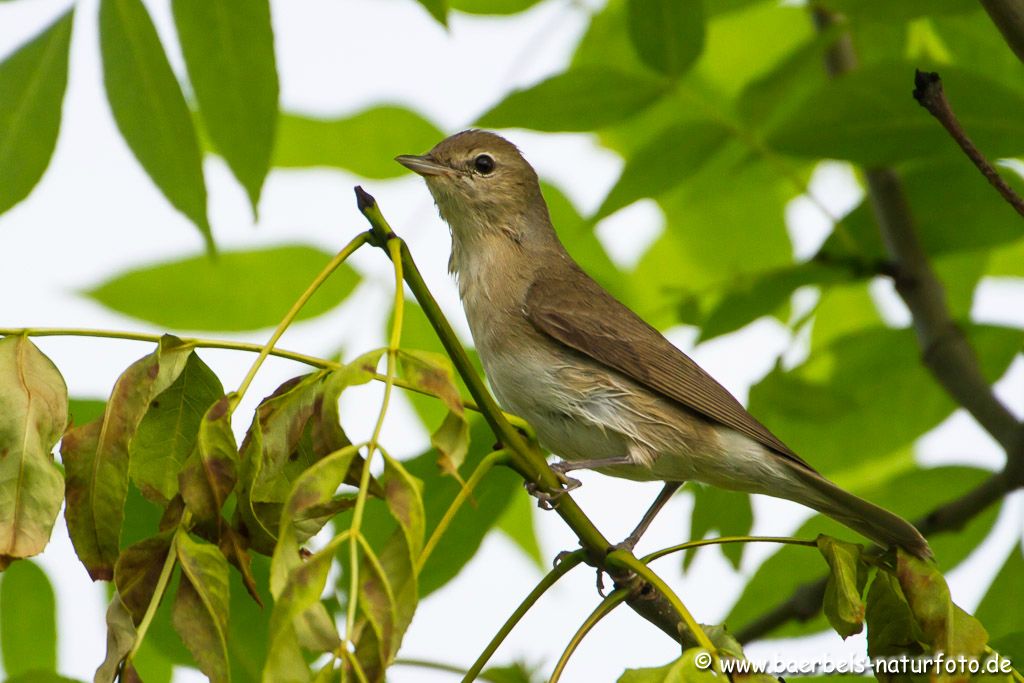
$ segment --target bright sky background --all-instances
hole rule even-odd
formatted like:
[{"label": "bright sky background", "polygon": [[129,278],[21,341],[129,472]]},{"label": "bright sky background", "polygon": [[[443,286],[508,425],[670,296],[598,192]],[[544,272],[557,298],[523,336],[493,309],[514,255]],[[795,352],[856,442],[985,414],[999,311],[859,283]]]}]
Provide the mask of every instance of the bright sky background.
[{"label": "bright sky background", "polygon": [[[281,0],[272,2],[282,103],[284,109],[327,116],[351,113],[377,103],[400,103],[418,110],[450,133],[466,126],[510,89],[563,69],[587,23],[588,9],[601,1],[548,0],[524,14],[505,19],[453,15],[447,33],[412,0]],[[115,128],[103,93],[96,25],[97,0],[77,2],[69,83],[60,138],[50,169],[31,196],[0,219],[0,326],[98,327],[163,332],[110,312],[77,293],[116,272],[201,251],[197,230],[172,208],[141,170]],[[265,186],[258,225],[253,225],[245,195],[219,158],[207,158],[205,166],[214,234],[223,249],[296,242],[311,243],[333,251],[365,227],[350,190],[360,179],[334,170],[272,172]],[[459,578],[421,604],[401,654],[467,666],[541,575],[501,534],[492,534]],[[60,672],[89,681],[105,647],[103,586],[92,584],[71,550],[61,516],[48,551],[37,560],[52,577],[60,611]],[[391,267],[378,252],[367,251],[354,260],[368,281],[341,309],[292,327],[280,346],[323,356],[343,347],[347,357],[380,345],[391,285]],[[421,180],[410,175],[399,180],[363,182],[410,245],[429,284],[467,341],[469,337],[454,287],[445,270],[449,240]],[[542,175],[563,189],[585,214],[595,209],[616,178],[622,162],[587,135],[507,132]],[[549,671],[573,632],[597,602],[591,570],[578,569],[531,612],[497,654],[494,664],[522,656]],[[626,666],[661,665],[676,656],[675,646],[625,607],[604,621],[584,642],[566,671],[565,681],[612,681]],[[799,359],[802,347],[780,324],[763,319],[740,332],[693,349],[694,332],[680,328],[669,335],[742,399],[782,350]],[[74,396],[106,397],[117,375],[150,346],[109,340],[45,338],[37,342],[63,372]],[[684,578],[676,560],[666,559],[658,566],[701,622],[718,623],[738,596],[743,580],[717,552],[704,551]],[[573,495],[608,537],[624,537],[659,488],[583,473],[584,486]],[[949,577],[955,599],[970,611],[1021,532],[1024,498],[1019,492],[1009,500],[990,540]],[[997,469],[1003,454],[969,417],[959,413],[919,443],[918,456],[929,464],[970,462]],[[642,202],[601,223],[598,232],[618,263],[633,263],[662,228],[663,219],[653,202]],[[67,0],[0,2],[0,58],[34,35],[69,5]],[[763,643],[748,648],[751,657],[770,657],[779,651],[812,657],[864,653],[863,639],[827,635],[784,644]],[[861,195],[843,164],[828,164],[817,172],[811,190],[835,212],[847,211]],[[1024,317],[1021,286],[996,282],[982,287],[975,314],[992,323]],[[427,436],[401,399],[386,424],[384,442],[399,457],[421,452]],[[692,500],[679,495],[659,518],[639,549],[650,549],[683,541]],[[788,221],[797,253],[808,254],[820,243],[827,225],[808,200],[795,200]],[[789,502],[758,498],[754,533],[786,534],[809,513]],[[303,368],[274,360],[261,373],[238,417],[238,427],[247,426],[254,401]],[[575,539],[553,514],[539,514],[536,520],[545,557],[576,547]],[[345,424],[369,426],[377,408],[378,386],[342,401]],[[237,385],[252,359],[241,353],[202,352],[227,386]],[[146,1],[178,73],[183,73],[167,1]],[[1024,367],[1019,358],[998,389],[1017,415],[1024,413]],[[453,676],[396,667],[392,681],[451,681]],[[906,321],[906,312],[888,287],[875,288],[891,320]],[[771,550],[757,544],[747,549],[741,575],[748,577]],[[263,342],[270,330],[235,338]]]}]

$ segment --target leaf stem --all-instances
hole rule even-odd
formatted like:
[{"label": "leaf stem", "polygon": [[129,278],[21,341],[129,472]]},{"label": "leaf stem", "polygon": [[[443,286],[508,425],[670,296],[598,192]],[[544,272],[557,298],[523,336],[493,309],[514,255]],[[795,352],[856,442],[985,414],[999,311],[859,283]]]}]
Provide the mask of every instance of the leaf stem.
[{"label": "leaf stem", "polygon": [[584,638],[598,622],[629,597],[629,589],[624,587],[615,590],[601,601],[591,614],[587,618],[575,633],[569,642],[558,661],[549,679],[549,683],[557,683],[561,676],[570,658]]},{"label": "leaf stem", "polygon": [[130,662],[137,654],[142,644],[161,601],[165,593],[177,560],[176,541],[177,534],[182,532],[191,523],[191,513],[186,509],[179,522],[175,535],[171,539],[168,549],[168,553],[164,563],[152,596],[142,620],[137,628],[135,641],[129,653],[125,658],[125,662]]},{"label": "leaf stem", "polygon": [[496,650],[518,623],[548,589],[566,574],[580,564],[586,558],[586,551],[578,550],[561,557],[552,570],[545,575],[537,585],[519,605],[494,636],[467,672],[462,683],[468,683],[475,680]]},{"label": "leaf stem", "polygon": [[278,325],[270,338],[260,351],[232,400],[232,409],[239,404],[262,364],[273,349],[276,343],[295,319],[302,308],[334,271],[344,263],[348,257],[367,242],[369,236],[365,233],[361,233],[354,238],[339,252],[329,262],[294,303]]},{"label": "leaf stem", "polygon": [[509,458],[508,450],[501,449],[492,452],[483,458],[467,481],[462,487],[435,528],[416,561],[416,574],[420,572],[459,510],[485,475],[497,464],[504,462]]},{"label": "leaf stem", "polygon": [[746,543],[761,542],[816,547],[816,541],[791,537],[734,536],[727,536],[718,538],[695,540],[668,547],[654,552],[639,559],[642,563],[647,564],[657,559],[673,553],[702,546],[735,543]]},{"label": "leaf stem", "polygon": [[[380,435],[388,409],[395,378],[397,353],[399,348],[404,315],[404,285],[402,261],[399,257],[401,245],[397,238],[391,236],[385,246],[392,259],[395,278],[394,312],[386,357],[386,374],[383,398],[373,433],[367,447],[367,451],[362,469],[359,488],[350,529],[354,537],[350,542],[350,578],[349,597],[346,615],[346,642],[350,639],[354,629],[358,599],[359,573],[359,545],[358,540],[368,494],[372,458],[378,447]],[[364,241],[372,239],[370,233],[363,233]]]}]

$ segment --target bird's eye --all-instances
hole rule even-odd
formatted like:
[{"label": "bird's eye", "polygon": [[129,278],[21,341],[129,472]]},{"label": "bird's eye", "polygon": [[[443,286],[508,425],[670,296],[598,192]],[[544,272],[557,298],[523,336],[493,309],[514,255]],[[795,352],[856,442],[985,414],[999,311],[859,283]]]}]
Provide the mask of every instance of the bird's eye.
[{"label": "bird's eye", "polygon": [[495,167],[495,162],[493,158],[486,154],[479,154],[474,160],[474,168],[480,173],[486,175],[492,173]]}]

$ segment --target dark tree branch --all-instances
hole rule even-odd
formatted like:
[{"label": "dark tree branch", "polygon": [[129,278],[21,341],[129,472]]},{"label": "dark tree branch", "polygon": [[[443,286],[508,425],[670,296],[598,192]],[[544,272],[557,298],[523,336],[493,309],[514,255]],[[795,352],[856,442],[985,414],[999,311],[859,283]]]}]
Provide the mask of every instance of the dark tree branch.
[{"label": "dark tree branch", "polygon": [[[892,168],[867,169],[868,193],[888,255],[895,268],[893,279],[898,293],[910,310],[922,355],[922,361],[943,388],[983,426],[1004,448],[1007,459],[1004,469],[964,495],[937,507],[915,523],[924,536],[960,529],[970,520],[1011,491],[1024,486],[1024,427],[997,398],[982,373],[977,358],[964,333],[951,317],[942,284],[935,273],[919,240],[901,180]],[[789,598],[737,632],[737,638],[742,642],[758,639],[791,620],[807,621],[819,612],[824,591],[825,579],[799,586]],[[830,76],[838,76],[856,67],[856,58],[848,34],[843,34],[825,55],[825,67]],[[814,23],[820,31],[834,24],[834,16],[820,7],[813,10]]]},{"label": "dark tree branch", "polygon": [[981,4],[989,15],[992,21],[1003,36],[1008,45],[1020,60],[1024,63],[1024,4],[1019,0],[980,0]]},{"label": "dark tree branch", "polygon": [[1024,199],[1013,190],[969,138],[953,111],[945,94],[941,79],[938,73],[915,70],[915,88],[913,92],[914,98],[939,121],[968,157],[1006,201],[1022,216],[1024,216]]}]

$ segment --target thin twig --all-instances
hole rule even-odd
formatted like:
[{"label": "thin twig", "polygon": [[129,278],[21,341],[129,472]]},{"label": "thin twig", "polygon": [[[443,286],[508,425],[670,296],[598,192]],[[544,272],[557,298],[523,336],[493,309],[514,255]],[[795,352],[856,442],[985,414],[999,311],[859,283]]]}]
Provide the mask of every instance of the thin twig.
[{"label": "thin twig", "polygon": [[549,683],[558,683],[569,659],[576,650],[583,639],[594,627],[602,619],[629,597],[629,589],[619,588],[603,599],[573,635],[558,661],[549,679]]},{"label": "thin twig", "polygon": [[475,680],[496,650],[523,617],[544,594],[551,587],[562,577],[581,563],[585,558],[585,553],[581,549],[561,557],[553,569],[547,574],[542,579],[524,600],[520,603],[512,614],[492,638],[465,675],[462,683],[470,683]]},{"label": "thin twig", "polygon": [[971,140],[955,115],[945,94],[941,78],[938,73],[915,70],[915,87],[913,94],[915,100],[939,121],[968,157],[996,190],[1024,218],[1024,199],[1013,190]]}]

